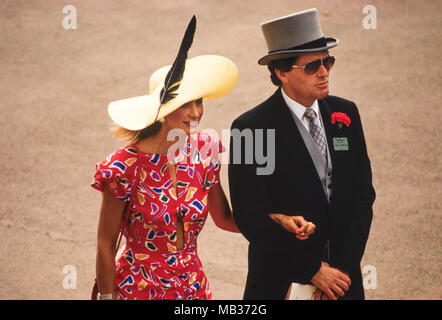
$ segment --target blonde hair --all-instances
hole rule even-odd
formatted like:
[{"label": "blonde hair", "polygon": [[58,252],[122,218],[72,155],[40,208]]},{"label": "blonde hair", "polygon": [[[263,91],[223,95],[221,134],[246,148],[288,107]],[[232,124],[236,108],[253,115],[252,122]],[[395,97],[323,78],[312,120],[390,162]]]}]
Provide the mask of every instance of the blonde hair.
[{"label": "blonde hair", "polygon": [[148,137],[153,136],[158,133],[161,128],[161,123],[158,121],[143,129],[135,131],[127,129],[123,127],[119,126],[112,127],[111,130],[115,139],[123,140],[129,144],[135,144]]}]

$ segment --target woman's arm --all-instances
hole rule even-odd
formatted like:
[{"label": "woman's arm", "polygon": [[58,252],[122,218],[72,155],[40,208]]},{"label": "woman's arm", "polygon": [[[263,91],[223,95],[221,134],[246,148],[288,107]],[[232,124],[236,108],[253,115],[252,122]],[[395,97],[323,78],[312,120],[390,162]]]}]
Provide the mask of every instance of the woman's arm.
[{"label": "woman's arm", "polygon": [[97,239],[96,272],[98,289],[101,294],[107,294],[114,293],[115,289],[115,250],[116,244],[120,230],[122,220],[125,207],[125,202],[116,198],[106,187],[103,194],[103,195],[98,226]]},{"label": "woman's arm", "polygon": [[209,190],[208,198],[209,212],[216,225],[220,228],[227,231],[236,232],[240,232],[233,218],[233,215],[226,197],[220,182],[219,182]]}]

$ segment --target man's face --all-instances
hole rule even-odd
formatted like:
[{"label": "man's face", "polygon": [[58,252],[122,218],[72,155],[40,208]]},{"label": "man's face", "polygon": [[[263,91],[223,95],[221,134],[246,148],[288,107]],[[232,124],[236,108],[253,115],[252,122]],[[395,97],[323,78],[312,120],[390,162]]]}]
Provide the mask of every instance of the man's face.
[{"label": "man's face", "polygon": [[[310,75],[305,73],[302,68],[293,68],[287,72],[282,72],[276,69],[276,72],[282,83],[285,93],[291,98],[306,107],[310,107],[316,99],[321,99],[325,97],[329,94],[329,72],[322,64],[317,72]],[[328,56],[328,52],[322,51],[303,55],[298,57],[296,64],[298,66],[302,66],[311,61],[324,58]]]}]

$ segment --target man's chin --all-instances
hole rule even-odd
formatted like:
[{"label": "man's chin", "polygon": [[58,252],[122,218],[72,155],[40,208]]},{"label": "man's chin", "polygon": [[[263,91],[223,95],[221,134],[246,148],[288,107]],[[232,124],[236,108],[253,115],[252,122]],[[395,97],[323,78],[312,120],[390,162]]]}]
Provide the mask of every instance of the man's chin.
[{"label": "man's chin", "polygon": [[327,89],[323,89],[325,90],[321,90],[317,95],[317,99],[319,99],[317,100],[322,99],[328,96],[329,94],[329,90]]}]

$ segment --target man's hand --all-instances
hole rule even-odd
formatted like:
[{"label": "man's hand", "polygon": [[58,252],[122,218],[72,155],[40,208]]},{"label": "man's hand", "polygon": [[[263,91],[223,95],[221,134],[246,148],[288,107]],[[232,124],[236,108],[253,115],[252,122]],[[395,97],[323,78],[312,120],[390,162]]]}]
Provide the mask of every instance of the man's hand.
[{"label": "man's hand", "polygon": [[337,300],[337,296],[344,296],[345,292],[348,291],[351,281],[348,275],[338,269],[331,267],[323,261],[319,270],[311,280],[312,284],[316,286],[319,290],[315,294],[315,298],[321,299],[323,300],[327,298],[331,300]]},{"label": "man's hand", "polygon": [[276,222],[280,224],[284,229],[292,233],[295,233],[297,238],[302,240],[308,239],[309,236],[314,233],[316,226],[312,223],[307,221],[301,216],[288,216],[283,214],[277,213],[269,213],[270,217]]}]

